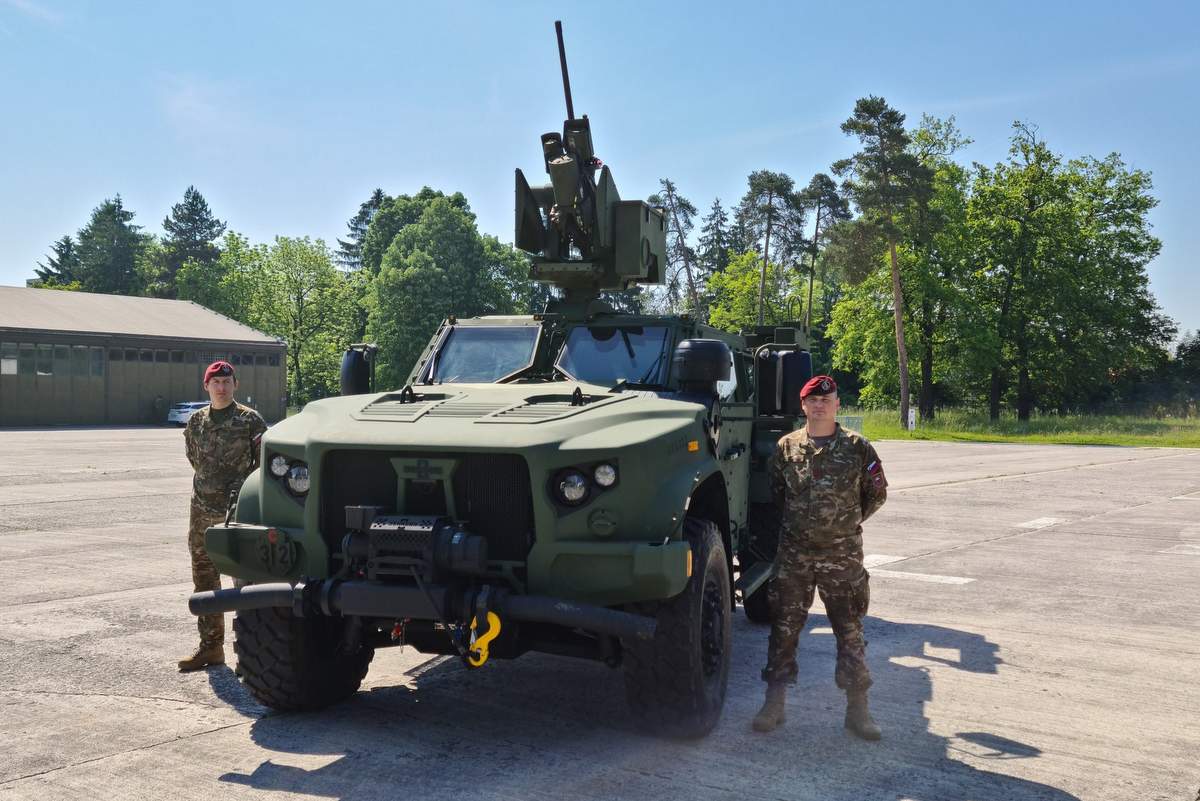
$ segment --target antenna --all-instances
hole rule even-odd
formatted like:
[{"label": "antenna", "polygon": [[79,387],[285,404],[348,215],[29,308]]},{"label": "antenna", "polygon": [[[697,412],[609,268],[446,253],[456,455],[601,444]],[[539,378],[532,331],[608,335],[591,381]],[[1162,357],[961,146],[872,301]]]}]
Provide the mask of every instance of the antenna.
[{"label": "antenna", "polygon": [[556,20],[555,23],[560,61],[568,119],[572,120],[575,119],[567,65],[565,53],[565,47],[563,37],[561,21]]}]

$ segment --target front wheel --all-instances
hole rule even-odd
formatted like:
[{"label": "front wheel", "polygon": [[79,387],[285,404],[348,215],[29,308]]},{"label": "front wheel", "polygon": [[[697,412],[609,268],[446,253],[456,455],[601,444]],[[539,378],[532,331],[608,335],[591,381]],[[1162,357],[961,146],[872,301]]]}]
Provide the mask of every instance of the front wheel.
[{"label": "front wheel", "polygon": [[650,606],[658,622],[652,643],[624,642],[625,691],[631,709],[640,723],[656,733],[683,738],[699,738],[712,731],[719,719],[726,694],[732,646],[730,578],[728,562],[719,529],[711,521],[688,517],[683,530],[692,547],[694,570],[684,591],[676,597]]},{"label": "front wheel", "polygon": [[356,692],[366,674],[374,654],[373,649],[344,636],[349,619],[323,617],[307,618],[297,617],[288,609],[269,608],[239,611],[234,619],[235,649],[238,660],[237,672],[256,699],[268,707],[283,711],[305,711],[318,709],[342,700]]}]

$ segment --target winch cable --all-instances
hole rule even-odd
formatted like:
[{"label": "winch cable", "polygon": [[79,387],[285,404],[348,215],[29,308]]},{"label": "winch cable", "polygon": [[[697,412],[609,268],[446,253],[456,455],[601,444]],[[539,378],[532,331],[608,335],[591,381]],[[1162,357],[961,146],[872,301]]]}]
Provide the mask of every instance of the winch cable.
[{"label": "winch cable", "polygon": [[460,641],[461,635],[459,626],[453,626],[445,620],[431,593],[427,589],[415,567],[410,567],[410,571],[418,586],[427,599],[438,621],[443,627],[455,650],[461,659],[467,660],[469,653]]}]

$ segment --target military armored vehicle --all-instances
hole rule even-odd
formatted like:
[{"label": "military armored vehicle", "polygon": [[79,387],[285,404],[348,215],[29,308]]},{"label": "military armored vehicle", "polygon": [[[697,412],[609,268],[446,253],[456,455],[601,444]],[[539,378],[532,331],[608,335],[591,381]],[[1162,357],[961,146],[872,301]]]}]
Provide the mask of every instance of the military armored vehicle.
[{"label": "military armored vehicle", "polygon": [[246,480],[226,523],[207,531],[207,549],[220,572],[237,578],[236,588],[192,595],[192,612],[233,611],[239,674],[259,701],[278,710],[307,710],[333,703],[356,692],[377,648],[406,644],[424,653],[458,655],[471,670],[530,651],[578,656],[623,669],[630,710],[650,729],[670,736],[701,737],[715,726],[723,706],[732,649],[731,620],[739,593],[752,620],[769,619],[765,596],[778,530],[765,475],[766,460],[799,415],[798,390],[812,370],[802,328],[790,324],[733,336],[688,317],[620,314],[601,299],[602,292],[664,281],[666,223],[661,209],[619,196],[612,174],[595,156],[589,118],[574,116],[560,28],[559,44],[568,114],[562,129],[541,136],[542,164],[551,182],[534,187],[516,170],[515,246],[530,255],[532,276],[562,291],[542,314],[444,320],[402,388],[373,392],[374,347],[353,345],[343,359],[343,396],[317,401],[271,428],[262,439],[261,468]]}]

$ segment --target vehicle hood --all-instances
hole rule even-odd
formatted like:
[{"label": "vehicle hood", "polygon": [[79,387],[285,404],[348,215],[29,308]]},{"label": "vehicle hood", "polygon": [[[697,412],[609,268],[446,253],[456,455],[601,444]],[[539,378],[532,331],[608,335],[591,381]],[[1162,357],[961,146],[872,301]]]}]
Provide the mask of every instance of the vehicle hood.
[{"label": "vehicle hood", "polygon": [[302,412],[274,426],[267,436],[267,443],[346,447],[397,447],[427,450],[513,450],[543,446],[585,450],[619,448],[674,434],[708,414],[703,404],[664,393],[630,390],[613,392],[608,387],[572,382],[531,385],[477,384],[447,384],[424,386],[410,395],[398,392],[330,398],[308,404]]}]

